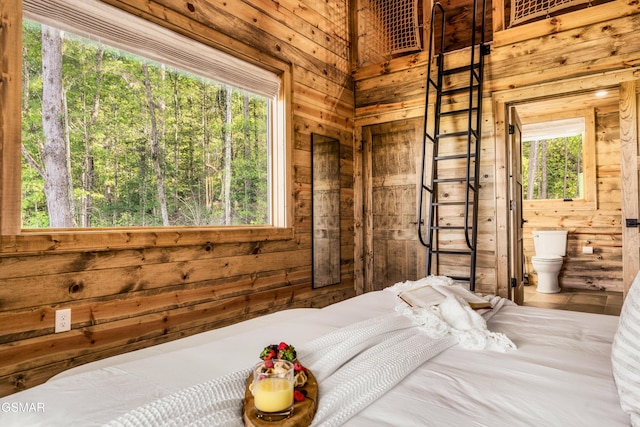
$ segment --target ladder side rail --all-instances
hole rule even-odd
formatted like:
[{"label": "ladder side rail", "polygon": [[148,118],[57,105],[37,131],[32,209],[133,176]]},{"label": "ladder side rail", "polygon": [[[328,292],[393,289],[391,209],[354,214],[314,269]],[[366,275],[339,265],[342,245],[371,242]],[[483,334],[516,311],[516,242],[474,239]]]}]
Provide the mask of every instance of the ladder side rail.
[{"label": "ladder side rail", "polygon": [[477,95],[478,103],[477,107],[476,126],[478,137],[476,148],[475,181],[476,191],[479,191],[480,163],[480,156],[481,152],[480,149],[482,133],[482,115],[484,72],[484,57],[489,53],[485,44],[485,31],[484,31],[486,23],[486,6],[487,0],[482,0],[482,25],[479,64],[478,70],[479,78],[477,90]]},{"label": "ladder side rail", "polygon": [[[476,203],[475,202],[472,210],[474,225],[472,232],[471,242],[476,249],[477,241],[477,232],[478,198],[480,170],[480,156],[481,152],[480,148],[482,133],[482,96],[483,92],[484,70],[485,42],[486,6],[486,0],[482,0],[482,23],[480,31],[480,40],[478,56],[478,65],[477,76],[478,82],[476,92],[477,106],[475,120],[476,141],[475,152],[474,179],[473,189]],[[474,0],[474,11],[476,8],[476,4],[478,0]],[[475,259],[471,261],[474,263]]]},{"label": "ladder side rail", "polygon": [[[487,0],[482,0],[482,18],[480,30],[480,37],[478,67],[477,73],[478,81],[477,90],[476,129],[477,135],[475,151],[474,186],[475,195],[473,210],[473,216],[474,226],[472,232],[472,241],[474,245],[470,262],[470,290],[474,292],[475,286],[477,259],[477,230],[479,203],[480,156],[481,152],[480,148],[482,135],[482,114],[484,71],[484,58],[489,52],[485,43],[486,9]],[[474,3],[474,11],[476,7]],[[475,33],[475,25],[474,27],[474,35]]]},{"label": "ladder side rail", "polygon": [[436,191],[438,178],[438,169],[437,165],[438,161],[441,157],[439,153],[441,138],[441,125],[444,85],[445,58],[444,53],[444,40],[445,18],[443,15],[441,42],[440,50],[438,55],[437,64],[438,68],[437,79],[437,84],[439,89],[436,97],[434,119],[434,132],[435,138],[432,150],[431,186],[433,190],[431,194],[429,213],[428,230],[428,234],[429,244],[427,256],[427,275],[431,274],[433,257],[435,255],[435,262],[436,266],[440,266],[439,234],[439,230],[437,226],[437,213],[439,205],[439,196]]},{"label": "ladder side rail", "polygon": [[[431,140],[435,148],[437,142],[439,101],[441,96],[441,87],[440,72],[438,72],[438,78],[435,83],[432,78],[432,60],[434,53],[434,38],[436,14],[440,11],[441,21],[441,30],[440,51],[437,60],[438,65],[442,61],[441,57],[444,49],[444,32],[446,17],[443,6],[438,1],[432,8],[430,28],[430,37],[426,86],[425,104],[423,126],[422,157],[422,168],[420,189],[418,223],[418,236],[421,244],[426,247],[430,247],[432,237],[429,225],[432,217],[431,208],[433,205],[433,173],[429,188],[425,184],[426,149],[427,139]],[[434,132],[432,137],[428,133],[428,117],[430,92],[431,86],[434,86],[436,93],[436,111],[434,117]],[[429,191],[429,215],[427,219],[427,235],[425,240],[422,229],[425,225],[423,210],[424,196],[425,191]]]},{"label": "ladder side rail", "polygon": [[[427,262],[426,267],[427,275],[431,275],[433,255],[436,255],[436,266],[439,266],[440,255],[437,247],[439,241],[437,228],[433,227],[437,217],[437,206],[438,199],[435,181],[438,177],[437,160],[440,145],[440,131],[442,103],[445,60],[444,54],[445,46],[446,14],[442,5],[437,3],[441,13],[441,22],[440,45],[436,64],[438,68],[437,75],[437,91],[435,104],[434,121],[434,141],[432,149],[431,176],[431,187],[433,191],[431,193],[428,224],[428,240],[429,244],[427,254]],[[434,250],[434,235],[436,247]]]},{"label": "ladder side rail", "polygon": [[[477,151],[479,136],[477,130],[477,119],[474,124],[473,116],[474,92],[474,85],[477,79],[477,86],[480,86],[480,76],[475,72],[476,60],[476,32],[478,5],[478,0],[474,0],[472,11],[472,27],[470,57],[469,76],[468,106],[467,123],[467,151],[466,174],[466,185],[465,198],[464,221],[465,229],[464,233],[467,247],[474,252],[476,243],[473,237],[475,227],[469,227],[470,207],[470,197],[472,192],[474,195],[474,203],[476,200],[475,194],[478,190],[475,184],[477,176],[475,173],[473,185],[471,182],[471,171],[470,167],[471,163],[471,150],[474,138],[475,136],[475,146]],[[475,157],[475,164],[478,165],[478,159]],[[470,228],[472,235],[469,235]],[[479,118],[479,113],[475,115]],[[476,202],[473,209],[475,211]],[[481,32],[484,33],[484,27]],[[482,57],[480,52],[480,58]]]},{"label": "ladder side rail", "polygon": [[[438,68],[437,77],[435,85],[436,91],[435,110],[433,118],[433,128],[431,168],[431,172],[429,200],[429,209],[427,223],[427,231],[426,242],[427,252],[425,270],[426,268],[426,275],[430,275],[433,263],[433,244],[434,238],[432,226],[432,222],[436,216],[436,210],[434,200],[435,196],[434,179],[437,172],[436,165],[436,156],[438,148],[438,135],[440,131],[440,111],[442,99],[442,69],[444,62],[444,49],[446,14],[444,8],[441,3],[436,3],[432,9],[431,31],[430,33],[431,39],[428,71],[428,80],[432,81],[431,67],[433,63],[433,49],[435,46],[435,33],[436,13],[440,13],[440,43],[438,55],[436,59],[436,65]],[[425,124],[428,117],[429,96],[425,101]],[[424,179],[425,158],[423,158],[423,171],[421,179]],[[419,233],[422,237],[422,232],[420,229]],[[427,144],[423,144],[425,150]]]},{"label": "ladder side rail", "polygon": [[[442,102],[443,75],[444,61],[444,26],[445,18],[443,13],[442,28],[442,33],[440,50],[437,59],[437,65],[438,69],[437,78],[437,89],[434,116],[434,125],[433,129],[434,135],[434,139],[432,147],[431,175],[430,184],[431,189],[429,201],[429,208],[427,224],[427,254],[426,271],[427,275],[431,275],[432,261],[432,257],[434,253],[434,234],[437,235],[437,231],[434,227],[435,218],[437,218],[437,198],[435,181],[438,177],[437,170],[437,158],[439,149],[440,137],[440,122]],[[439,255],[436,251],[436,266],[439,262]],[[436,237],[436,244],[438,240]]]}]

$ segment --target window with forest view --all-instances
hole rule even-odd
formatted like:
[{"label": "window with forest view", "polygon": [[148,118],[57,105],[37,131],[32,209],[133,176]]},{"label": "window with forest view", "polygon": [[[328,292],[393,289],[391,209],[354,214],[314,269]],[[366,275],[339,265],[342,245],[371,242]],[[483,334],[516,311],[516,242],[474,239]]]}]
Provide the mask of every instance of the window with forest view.
[{"label": "window with forest view", "polygon": [[523,200],[575,200],[584,198],[583,167],[583,147],[584,119],[581,117],[568,119],[528,124],[523,125],[522,134]]},{"label": "window with forest view", "polygon": [[272,98],[123,50],[26,19],[23,24],[22,190],[22,228],[65,227],[211,226],[216,225],[263,225],[271,222],[271,194]]}]

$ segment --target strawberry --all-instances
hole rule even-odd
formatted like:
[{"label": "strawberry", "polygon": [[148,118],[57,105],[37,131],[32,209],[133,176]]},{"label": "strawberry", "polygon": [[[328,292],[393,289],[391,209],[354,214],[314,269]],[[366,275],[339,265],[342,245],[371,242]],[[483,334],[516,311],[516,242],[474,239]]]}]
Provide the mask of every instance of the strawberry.
[{"label": "strawberry", "polygon": [[263,360],[268,360],[272,359],[276,357],[276,351],[271,349],[263,355]]},{"label": "strawberry", "polygon": [[263,364],[265,368],[270,369],[268,368],[273,368],[274,364],[273,360],[271,359],[266,359]]},{"label": "strawberry", "polygon": [[280,342],[280,343],[277,348],[279,350],[284,350],[288,348],[289,346],[288,344],[284,342]]},{"label": "strawberry", "polygon": [[295,363],[294,364],[294,369],[296,373],[302,371],[302,372],[306,372],[307,370],[301,363],[297,362]]},{"label": "strawberry", "polygon": [[294,393],[294,399],[296,402],[300,402],[304,400],[305,399],[305,395],[300,391],[299,390],[295,390]]},{"label": "strawberry", "polygon": [[264,360],[272,358],[274,358],[276,355],[277,346],[273,345],[271,345],[265,347],[260,354],[260,358]]}]

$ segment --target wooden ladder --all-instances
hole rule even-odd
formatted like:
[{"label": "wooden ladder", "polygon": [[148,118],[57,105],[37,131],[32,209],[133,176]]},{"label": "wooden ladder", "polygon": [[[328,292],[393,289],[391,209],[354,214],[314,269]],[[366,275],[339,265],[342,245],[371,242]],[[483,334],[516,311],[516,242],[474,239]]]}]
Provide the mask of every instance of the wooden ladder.
[{"label": "wooden ladder", "polygon": [[[482,96],[484,57],[490,53],[490,47],[485,42],[485,28],[486,0],[482,0],[481,24],[476,30],[479,0],[474,0],[472,25],[473,29],[469,63],[465,66],[446,69],[444,54],[444,43],[446,16],[443,6],[439,3],[434,4],[431,15],[431,39],[429,47],[429,62],[427,74],[422,151],[422,166],[418,221],[419,240],[427,249],[426,274],[442,274],[442,265],[457,266],[453,275],[450,270],[446,275],[458,281],[468,281],[470,290],[475,291],[477,242],[478,206],[482,112]],[[434,59],[435,22],[440,23],[440,40],[439,51]],[[466,107],[458,109],[447,108],[451,100],[455,100],[455,106],[461,98]],[[429,111],[429,101],[435,94],[434,111]],[[433,58],[437,67],[436,79],[432,78]]]}]

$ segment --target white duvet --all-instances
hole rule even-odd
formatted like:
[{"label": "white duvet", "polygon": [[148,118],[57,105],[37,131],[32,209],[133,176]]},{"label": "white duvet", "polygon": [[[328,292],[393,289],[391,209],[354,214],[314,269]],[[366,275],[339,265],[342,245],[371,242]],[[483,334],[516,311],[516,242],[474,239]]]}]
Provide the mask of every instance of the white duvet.
[{"label": "white duvet", "polygon": [[[377,400],[346,422],[346,426],[408,426],[612,426],[629,426],[629,418],[621,409],[612,376],[610,358],[611,345],[619,317],[529,307],[505,306],[487,324],[489,330],[507,335],[518,349],[504,353],[468,350],[455,345],[426,362]],[[301,309],[289,310],[147,349],[82,366],[59,375],[43,385],[0,399],[0,426],[88,426],[101,425],[150,402],[189,387],[253,365],[264,346],[283,341],[299,346],[344,326],[393,312],[399,301],[391,292],[370,293],[321,309]]]}]

